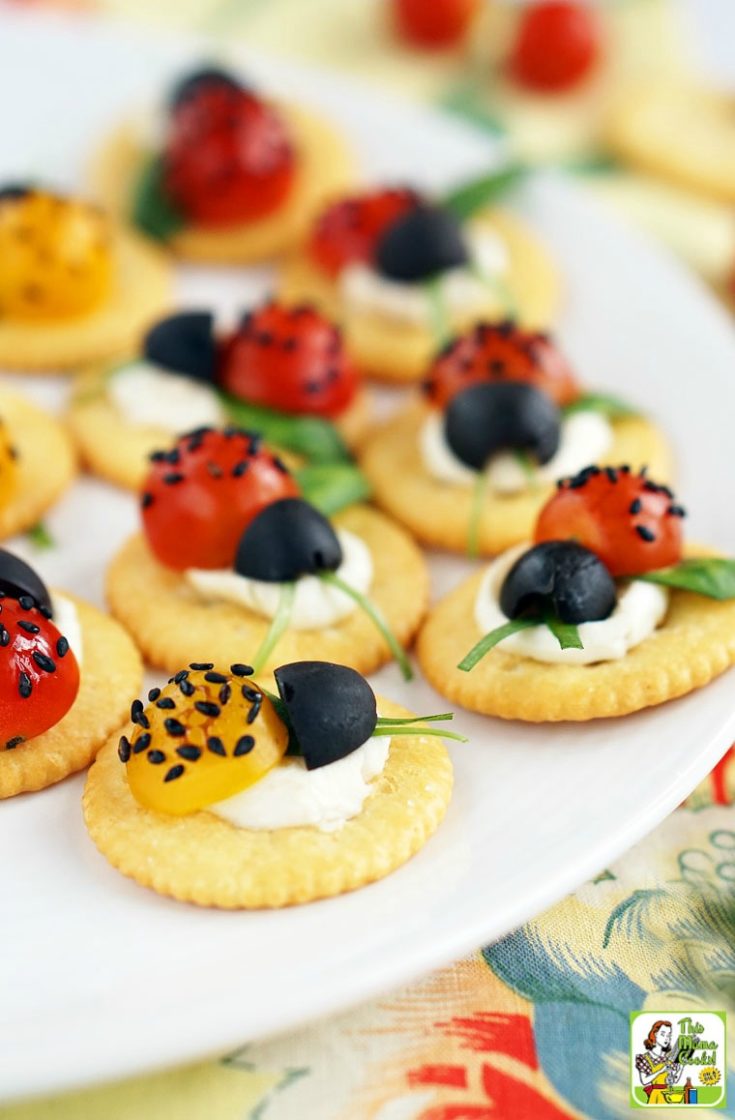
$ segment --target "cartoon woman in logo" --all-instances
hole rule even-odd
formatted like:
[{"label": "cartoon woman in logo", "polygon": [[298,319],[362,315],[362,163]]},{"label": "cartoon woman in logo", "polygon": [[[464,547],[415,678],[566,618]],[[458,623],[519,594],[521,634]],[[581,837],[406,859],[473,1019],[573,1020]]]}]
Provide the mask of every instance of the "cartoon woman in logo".
[{"label": "cartoon woman in logo", "polygon": [[671,1021],[657,1020],[653,1024],[644,1042],[646,1053],[637,1054],[635,1062],[640,1080],[648,1099],[648,1104],[668,1104],[666,1093],[681,1077],[683,1066],[678,1062],[679,1054],[678,1049],[672,1058],[672,1025]]}]

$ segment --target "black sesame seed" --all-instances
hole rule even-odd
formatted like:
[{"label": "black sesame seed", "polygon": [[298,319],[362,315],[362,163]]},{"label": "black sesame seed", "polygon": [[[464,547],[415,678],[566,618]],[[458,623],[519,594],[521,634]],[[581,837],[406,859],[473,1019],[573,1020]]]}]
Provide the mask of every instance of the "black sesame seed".
[{"label": "black sesame seed", "polygon": [[18,602],[22,609],[27,611],[33,609],[35,606],[35,600],[31,596],[27,595],[19,596]]},{"label": "black sesame seed", "polygon": [[673,504],[668,507],[667,512],[669,515],[682,518],[686,516],[686,511],[682,506]]},{"label": "black sesame seed", "polygon": [[142,702],[138,699],[133,702],[131,706],[131,720],[136,724],[146,729],[148,729],[150,725],[147,717],[144,712]]},{"label": "black sesame seed", "polygon": [[175,703],[173,699],[169,697],[164,697],[156,702],[156,707],[163,710],[170,710],[175,709]]},{"label": "black sesame seed", "polygon": [[190,670],[184,669],[177,672],[173,678],[171,679],[171,683],[175,683],[178,684],[188,676]]},{"label": "black sesame seed", "polygon": [[222,685],[218,694],[219,703],[223,706],[229,702],[232,690],[230,684],[228,683]]},{"label": "black sesame seed", "polygon": [[69,649],[69,644],[67,639],[62,635],[57,641],[56,646],[56,652],[59,658],[63,658],[67,653]]},{"label": "black sesame seed", "polygon": [[168,782],[176,779],[183,775],[185,768],[182,764],[177,764],[168,770],[164,778],[164,782]]},{"label": "black sesame seed", "polygon": [[250,464],[248,460],[241,460],[233,467],[231,473],[232,477],[242,477],[248,469]]},{"label": "black sesame seed", "polygon": [[166,731],[170,736],[175,737],[186,735],[186,729],[180,721],[172,717],[170,717],[164,720],[164,726]]},{"label": "black sesame seed", "polygon": [[249,753],[255,747],[255,740],[253,736],[249,735],[243,735],[237,742],[234,749],[233,754],[234,757],[239,757]]},{"label": "black sesame seed", "polygon": [[642,503],[640,498],[636,497],[631,503],[629,507],[629,512],[634,515],[638,514],[642,508]]},{"label": "black sesame seed", "polygon": [[162,450],[158,450],[149,454],[149,460],[154,463],[166,461],[166,452]]},{"label": "black sesame seed", "polygon": [[165,485],[175,485],[184,481],[185,477],[181,472],[168,472],[161,477]]},{"label": "black sesame seed", "polygon": [[609,466],[605,468],[605,473],[612,484],[613,483],[617,483],[618,479],[618,474],[615,468]]},{"label": "black sesame seed", "polygon": [[142,494],[141,499],[141,508],[146,509],[150,507],[153,502],[153,494],[147,491]]},{"label": "black sesame seed", "polygon": [[155,701],[160,697],[161,693],[161,689],[156,687],[149,690],[148,695],[148,699],[151,703]]},{"label": "black sesame seed", "polygon": [[196,746],[187,744],[176,748],[177,755],[188,761],[195,761],[199,759],[201,755],[201,749]]},{"label": "black sesame seed", "polygon": [[178,685],[179,689],[184,696],[189,697],[193,695],[196,690],[195,686],[188,680],[184,679]]},{"label": "black sesame seed", "polygon": [[8,645],[10,640],[10,635],[8,631],[4,626],[0,625],[0,647],[4,647]]},{"label": "black sesame seed", "polygon": [[198,663],[190,663],[189,669],[196,671],[202,671],[211,670],[213,667],[213,663]]},{"label": "black sesame seed", "polygon": [[214,718],[219,717],[221,709],[217,704],[209,701],[197,701],[194,706],[197,711],[206,716]]},{"label": "black sesame seed", "polygon": [[246,719],[246,723],[250,724],[254,722],[260,712],[262,705],[262,695],[258,695],[258,700],[254,701]]},{"label": "black sesame seed", "polygon": [[205,675],[204,680],[210,683],[222,684],[227,682],[227,678],[223,674],[216,671],[208,671]]},{"label": "black sesame seed", "polygon": [[650,529],[645,526],[637,525],[635,529],[640,538],[647,543],[654,542],[656,538],[654,533]]},{"label": "black sesame seed", "polygon": [[226,757],[226,752],[222,739],[216,736],[212,736],[207,739],[207,747],[210,752],[220,756]]},{"label": "black sesame seed", "polygon": [[24,741],[24,736],[15,736],[7,741],[5,745],[5,749],[10,750],[15,748],[19,745]]},{"label": "black sesame seed", "polygon": [[19,620],[17,624],[19,628],[30,634],[34,635],[40,633],[40,628],[37,624],[24,620]]},{"label": "black sesame seed", "polygon": [[19,675],[18,686],[19,695],[24,699],[30,698],[32,691],[32,682],[30,677],[25,671],[21,671]]},{"label": "black sesame seed", "polygon": [[147,759],[149,763],[156,765],[163,763],[166,759],[165,753],[158,749],[150,750],[147,756]]},{"label": "black sesame seed", "polygon": [[50,620],[53,618],[52,612],[47,606],[43,605],[39,605],[37,608],[39,612],[45,619]]},{"label": "black sesame seed", "polygon": [[137,738],[132,746],[133,753],[137,754],[141,753],[149,747],[151,742],[151,736],[149,732],[145,732]]},{"label": "black sesame seed", "polygon": [[230,672],[235,676],[240,677],[251,676],[254,671],[251,666],[241,663],[235,663],[230,666]]},{"label": "black sesame seed", "polygon": [[127,763],[130,757],[131,751],[131,746],[129,741],[126,736],[122,735],[119,741],[118,750],[118,755],[121,762]]},{"label": "black sesame seed", "polygon": [[248,701],[252,703],[260,697],[261,693],[256,689],[248,685],[242,685],[241,691],[244,698]]},{"label": "black sesame seed", "polygon": [[33,651],[32,658],[41,670],[48,673],[52,673],[56,671],[56,664],[51,658],[38,651]]}]

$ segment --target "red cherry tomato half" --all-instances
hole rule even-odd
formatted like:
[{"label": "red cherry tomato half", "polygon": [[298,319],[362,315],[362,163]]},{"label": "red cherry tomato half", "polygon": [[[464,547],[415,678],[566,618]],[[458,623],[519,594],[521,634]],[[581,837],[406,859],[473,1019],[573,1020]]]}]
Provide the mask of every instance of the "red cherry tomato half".
[{"label": "red cherry tomato half", "polygon": [[289,412],[315,414],[330,417],[338,416],[353,399],[358,383],[357,371],[345,351],[340,331],[316,310],[306,306],[288,308],[275,304],[269,304],[249,315],[224,344],[220,354],[218,380],[222,387],[234,395],[250,402]]},{"label": "red cherry tomato half", "polygon": [[174,109],[165,157],[165,188],[171,199],[192,224],[210,227],[227,226],[257,220],[281,206],[292,186],[296,167],[296,159],[286,126],[276,111],[247,90],[221,85],[206,84]]},{"label": "red cherry tomato half", "polygon": [[520,15],[517,36],[508,61],[509,72],[520,85],[536,91],[556,93],[571,89],[587,76],[599,60],[602,48],[602,29],[599,17],[591,5],[580,0],[542,0],[525,9]]},{"label": "red cherry tomato half", "polygon": [[642,474],[632,473],[628,467],[602,469],[591,466],[571,480],[563,480],[557,492],[541,510],[536,526],[535,541],[573,539],[597,554],[615,577],[629,576],[677,564],[682,556],[682,518],[685,512],[676,503],[671,490],[648,479]]},{"label": "red cherry tomato half", "polygon": [[240,537],[251,520],[269,504],[283,498],[300,496],[298,484],[278,457],[263,448],[259,436],[236,429],[203,429],[180,437],[171,452],[155,452],[142,495],[142,517],[144,531],[151,549],[161,564],[181,571],[190,567],[209,569],[228,568],[232,566]]},{"label": "red cherry tomato half", "polygon": [[393,21],[399,36],[412,45],[429,48],[440,48],[453,46],[463,39],[478,8],[478,0],[392,0],[392,13]]},{"label": "red cherry tomato half", "polygon": [[[17,600],[5,597],[0,600],[0,750],[17,745],[20,741],[36,737],[53,727],[64,717],[73,704],[79,690],[80,676],[77,660],[57,627],[34,606],[24,606]],[[23,603],[33,602],[24,598]]]},{"label": "red cherry tomato half", "polygon": [[316,265],[333,278],[348,264],[355,262],[372,262],[375,248],[384,230],[402,215],[415,208],[421,201],[421,196],[409,188],[387,188],[344,199],[328,207],[317,220],[308,247],[308,253]]},{"label": "red cherry tomato half", "polygon": [[451,341],[439,354],[430,367],[423,386],[431,402],[443,409],[458,392],[479,382],[500,380],[526,382],[546,393],[561,407],[579,396],[579,389],[574,375],[565,357],[546,333],[526,331],[509,322],[496,324],[481,323],[467,333]]}]

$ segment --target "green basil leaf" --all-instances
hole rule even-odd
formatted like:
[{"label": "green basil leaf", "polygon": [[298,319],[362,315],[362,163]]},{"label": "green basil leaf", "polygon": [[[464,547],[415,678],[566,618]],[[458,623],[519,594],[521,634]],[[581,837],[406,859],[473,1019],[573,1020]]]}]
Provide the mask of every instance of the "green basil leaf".
[{"label": "green basil leaf", "polygon": [[332,571],[323,571],[318,573],[320,579],[325,583],[336,587],[358,604],[359,608],[368,616],[384,639],[400,669],[404,680],[408,681],[413,678],[412,666],[405,650],[393,633],[381,610],[374,604],[368,596],[357,590]]},{"label": "green basil leaf", "polygon": [[442,277],[440,273],[424,281],[424,289],[426,294],[428,306],[431,332],[435,348],[439,352],[452,336],[452,329],[450,316],[446,304],[442,288]]},{"label": "green basil leaf", "polygon": [[371,487],[364,475],[356,465],[341,463],[318,463],[308,465],[294,472],[304,497],[323,514],[328,517],[357,502],[367,500],[371,495]]},{"label": "green basil leaf", "polygon": [[55,541],[43,521],[40,521],[27,531],[26,535],[35,549],[40,550],[47,550],[55,547]]},{"label": "green basil leaf", "polygon": [[507,637],[515,633],[541,624],[539,619],[519,618],[508,622],[487,633],[469,652],[456,667],[463,671],[470,671],[490,650]]},{"label": "green basil leaf", "polygon": [[441,204],[452,211],[459,220],[466,220],[481,208],[494,201],[518,184],[526,174],[528,169],[524,163],[516,162],[470,181],[451,191],[441,199]]},{"label": "green basil leaf", "polygon": [[578,628],[576,625],[563,622],[554,615],[548,614],[544,620],[548,628],[552,634],[557,640],[562,650],[570,648],[575,649],[584,649],[583,644],[580,637]]},{"label": "green basil leaf", "polygon": [[143,164],[133,190],[131,217],[134,224],[154,239],[165,242],[185,226],[185,219],[168,198],[163,188],[163,159],[159,156],[152,156]]},{"label": "green basil leaf", "polygon": [[497,137],[504,136],[508,132],[501,118],[485,106],[481,90],[476,82],[469,82],[460,84],[449,90],[441,99],[439,103],[444,110],[460,118],[485,132]]},{"label": "green basil leaf", "polygon": [[614,396],[600,393],[588,393],[582,395],[562,408],[563,415],[567,416],[584,411],[594,411],[600,413],[610,420],[620,419],[640,415],[640,413],[621,399]]},{"label": "green basil leaf", "polygon": [[691,592],[721,601],[735,599],[735,560],[717,557],[686,559],[676,566],[647,572],[634,577],[638,579]]},{"label": "green basil leaf", "polygon": [[320,417],[284,413],[263,406],[251,404],[220,392],[220,399],[230,419],[240,426],[260,432],[267,441],[302,456],[312,463],[351,462],[351,456],[336,428],[331,422]]}]

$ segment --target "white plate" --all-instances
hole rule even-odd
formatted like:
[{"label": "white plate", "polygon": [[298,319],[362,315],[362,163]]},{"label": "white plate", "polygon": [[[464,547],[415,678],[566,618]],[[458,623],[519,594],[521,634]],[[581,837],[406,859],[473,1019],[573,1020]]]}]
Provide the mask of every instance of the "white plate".
[{"label": "white plate", "polygon": [[[419,856],[385,881],[342,898],[277,913],[233,914],[203,911],[165,900],[121,877],[98,855],[84,832],[80,809],[81,779],[0,805],[0,928],[0,1091],[5,1098],[134,1073],[224,1049],[299,1024],[390,988],[507,932],[604,867],[672,810],[714,764],[735,735],[731,674],[701,692],[646,714],[584,726],[529,727],[461,715],[456,723],[472,740],[452,748],[457,787],[447,820]],[[627,396],[660,417],[682,453],[681,498],[692,510],[692,534],[733,549],[732,417],[735,412],[735,338],[725,314],[680,268],[597,213],[563,181],[538,180],[523,200],[523,209],[560,257],[569,290],[561,337],[585,380]],[[29,31],[27,18],[5,19],[0,30],[0,103],[6,107],[0,172],[24,170],[36,151],[35,169],[74,183],[89,139],[135,99],[155,90],[181,51],[169,43],[139,40],[133,33],[89,29],[86,34],[47,24]],[[421,109],[398,104],[321,75],[260,62],[251,67],[264,82],[330,110],[360,148],[368,173],[440,186],[488,163],[488,141]],[[48,520],[61,548],[37,560],[48,578],[100,600],[103,564],[136,521],[133,500],[89,480],[79,484]],[[246,281],[201,270],[181,276],[182,297],[227,305],[263,289],[266,271]],[[446,707],[420,680],[405,688],[391,667],[377,677],[380,689],[422,712]],[[447,589],[467,565],[444,558],[433,563],[435,589]],[[27,381],[23,387],[47,399],[59,396],[59,387]]]}]

